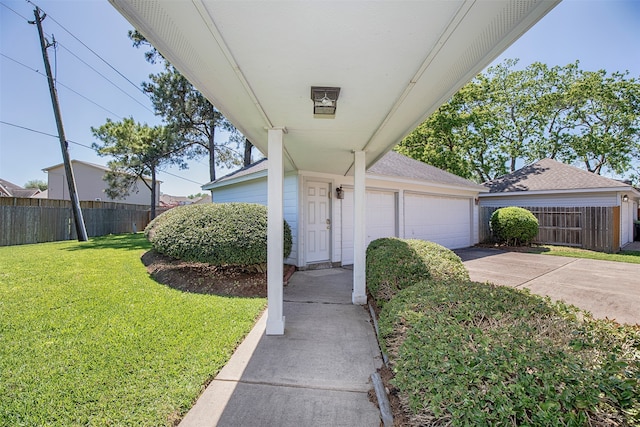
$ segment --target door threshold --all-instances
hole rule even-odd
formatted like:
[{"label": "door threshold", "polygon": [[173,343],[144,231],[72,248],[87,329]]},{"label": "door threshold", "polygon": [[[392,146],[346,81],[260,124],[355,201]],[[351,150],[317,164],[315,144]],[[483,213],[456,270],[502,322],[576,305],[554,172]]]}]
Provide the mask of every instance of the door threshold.
[{"label": "door threshold", "polygon": [[324,262],[310,263],[303,267],[299,267],[298,270],[302,271],[307,270],[315,270],[326,269],[337,268],[341,267],[341,263],[339,262],[331,262],[328,261]]}]

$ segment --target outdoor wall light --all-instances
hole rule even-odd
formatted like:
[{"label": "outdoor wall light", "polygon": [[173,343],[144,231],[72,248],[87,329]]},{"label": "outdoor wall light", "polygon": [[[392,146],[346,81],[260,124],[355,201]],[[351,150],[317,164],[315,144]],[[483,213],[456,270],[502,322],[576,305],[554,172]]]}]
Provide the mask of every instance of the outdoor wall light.
[{"label": "outdoor wall light", "polygon": [[337,105],[337,101],[340,91],[340,87],[311,87],[311,98],[314,104],[314,117],[321,118],[334,118]]},{"label": "outdoor wall light", "polygon": [[622,201],[624,202],[628,202],[629,200],[629,198],[627,194],[626,194],[622,196]]},{"label": "outdoor wall light", "polygon": [[339,199],[344,199],[344,189],[343,191],[342,186],[336,188],[336,198]]}]

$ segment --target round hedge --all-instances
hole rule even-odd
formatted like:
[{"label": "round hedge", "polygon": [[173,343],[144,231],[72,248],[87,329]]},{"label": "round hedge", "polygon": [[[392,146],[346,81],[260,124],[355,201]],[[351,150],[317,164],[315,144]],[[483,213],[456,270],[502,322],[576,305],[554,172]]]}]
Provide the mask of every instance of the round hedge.
[{"label": "round hedge", "polygon": [[[235,266],[242,267],[259,265],[267,263],[267,209],[264,205],[245,203],[227,203],[213,204],[191,205],[176,207],[160,215],[148,224],[145,230],[145,234],[155,250],[166,255],[183,260],[207,263],[218,266]],[[284,247],[283,258],[288,257],[291,252],[292,244],[291,228],[284,221]]]},{"label": "round hedge", "polygon": [[523,208],[517,207],[505,207],[497,210],[491,215],[490,222],[494,237],[500,242],[510,245],[529,244],[538,233],[539,225],[537,218],[529,211]]},{"label": "round hedge", "polygon": [[468,272],[459,257],[452,251],[436,243],[417,239],[382,238],[372,241],[368,246],[366,256],[366,268],[367,286],[369,291],[379,306],[392,299],[399,291],[423,280],[430,279],[441,281],[469,281]]}]

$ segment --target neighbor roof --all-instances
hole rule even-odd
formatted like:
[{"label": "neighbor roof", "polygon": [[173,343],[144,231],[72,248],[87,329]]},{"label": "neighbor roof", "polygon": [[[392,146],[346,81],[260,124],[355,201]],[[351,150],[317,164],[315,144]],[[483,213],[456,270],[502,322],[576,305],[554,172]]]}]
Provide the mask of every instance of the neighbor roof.
[{"label": "neighbor roof", "polygon": [[[84,161],[73,159],[72,158],[71,163],[77,163],[82,164],[99,169],[104,171],[108,171],[110,170],[108,167],[101,165]],[[60,163],[55,165],[42,169],[43,171],[47,172],[50,170],[59,168],[64,166],[64,163]]]},{"label": "neighbor roof", "polygon": [[[81,164],[101,170],[106,172],[112,170],[106,166],[80,160],[72,159],[71,161],[72,165],[75,163]],[[59,168],[64,166],[64,163],[60,163],[43,169],[41,170],[48,173],[51,170]],[[151,181],[151,177],[144,176],[145,181]],[[164,181],[156,180],[156,182],[161,184]]]},{"label": "neighbor roof", "polygon": [[546,158],[511,173],[482,184],[488,188],[490,193],[526,192],[559,190],[613,189],[628,190],[631,186],[622,182],[612,179],[566,164]]},{"label": "neighbor roof", "polygon": [[12,183],[6,180],[0,179],[0,195],[5,194],[9,197],[29,198],[41,192],[38,188],[32,189],[26,189],[18,185]]},{"label": "neighbor roof", "polygon": [[[396,152],[391,151],[387,153],[376,163],[368,169],[367,174],[372,174],[430,182],[449,186],[466,187],[471,187],[480,190],[486,190],[483,186],[425,163],[413,159]],[[267,159],[263,158],[255,163],[231,173],[203,186],[203,189],[209,189],[214,188],[216,184],[232,180],[235,181],[246,177],[247,179],[265,176],[268,165]]]}]

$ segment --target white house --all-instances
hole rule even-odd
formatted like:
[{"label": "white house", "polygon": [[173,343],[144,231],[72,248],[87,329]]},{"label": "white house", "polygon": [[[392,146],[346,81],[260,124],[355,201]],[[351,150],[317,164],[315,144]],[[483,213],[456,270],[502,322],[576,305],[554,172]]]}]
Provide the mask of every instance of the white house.
[{"label": "white house", "polygon": [[173,1],[110,0],[122,15],[268,158],[268,313],[266,333],[272,335],[284,334],[282,252],[284,205],[284,173],[303,171],[353,177],[353,304],[366,304],[365,273],[366,229],[365,170],[376,163],[402,139],[556,5],[559,0],[357,1],[262,1],[244,2],[205,0]]},{"label": "white house", "polygon": [[[478,193],[487,189],[480,185],[395,152],[389,152],[366,172],[366,244],[380,237],[414,238],[433,241],[451,249],[471,246],[478,242]],[[353,223],[353,177],[305,171],[298,171],[284,174],[284,217],[292,229],[293,245],[288,263],[304,268],[322,265],[353,265],[354,230]],[[204,190],[212,190],[213,202],[249,202],[267,205],[267,158],[203,186]]]},{"label": "white house", "polygon": [[[109,198],[105,192],[108,186],[104,179],[105,173],[110,170],[107,167],[83,161],[75,160],[71,160],[79,201],[112,201],[122,203],[144,205],[150,205],[151,199],[151,191],[143,181],[139,178],[135,187],[128,196],[120,199],[113,200]],[[45,168],[43,171],[48,173],[48,199],[70,200],[67,180],[63,163]],[[159,202],[161,181],[156,181],[156,206]],[[151,184],[151,178],[145,178],[150,187]]]},{"label": "white house", "polygon": [[613,225],[607,232],[620,234],[611,238],[615,245],[611,250],[616,251],[622,246],[634,240],[634,220],[638,220],[638,208],[640,200],[640,192],[629,184],[595,174],[579,168],[550,159],[543,159],[513,172],[483,184],[490,191],[480,194],[480,207],[496,207],[515,206],[531,208],[544,207],[559,208],[616,207]]}]

